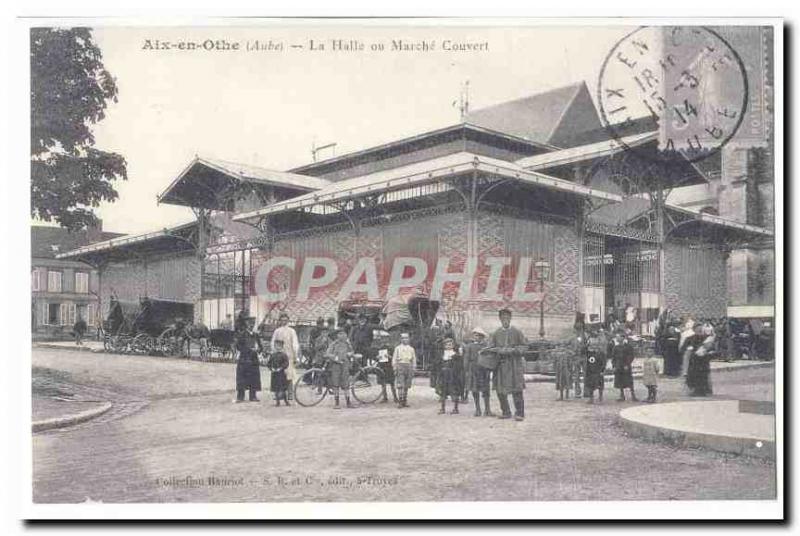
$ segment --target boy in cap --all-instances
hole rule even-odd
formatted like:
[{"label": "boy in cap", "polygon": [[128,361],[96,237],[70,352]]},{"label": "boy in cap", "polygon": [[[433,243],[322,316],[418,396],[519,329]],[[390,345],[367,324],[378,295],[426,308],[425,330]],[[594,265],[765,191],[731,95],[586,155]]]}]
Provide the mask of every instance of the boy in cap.
[{"label": "boy in cap", "polygon": [[414,366],[416,362],[416,356],[415,349],[410,344],[410,337],[408,333],[402,333],[399,345],[394,350],[392,358],[392,363],[395,381],[399,399],[398,407],[408,407],[407,400],[408,389],[412,386],[414,370]]},{"label": "boy in cap", "polygon": [[[491,371],[478,363],[481,350],[486,349],[486,332],[478,326],[472,330],[472,341],[465,346],[464,351],[464,388],[465,392],[471,392],[474,400],[475,410],[474,416],[494,416],[490,409],[490,386],[489,379]],[[484,401],[484,413],[481,412],[480,396]]]},{"label": "boy in cap", "polygon": [[330,386],[333,387],[335,403],[334,409],[340,409],[340,390],[344,390],[347,409],[354,407],[351,403],[349,395],[349,389],[350,387],[349,378],[352,360],[354,354],[352,346],[349,341],[345,329],[337,330],[336,338],[329,346],[326,353],[328,361],[328,371]]}]

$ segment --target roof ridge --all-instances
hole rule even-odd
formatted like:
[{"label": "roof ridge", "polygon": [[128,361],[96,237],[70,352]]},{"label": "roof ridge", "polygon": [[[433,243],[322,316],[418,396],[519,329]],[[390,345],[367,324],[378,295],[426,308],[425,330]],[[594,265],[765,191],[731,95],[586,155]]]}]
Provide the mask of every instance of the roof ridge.
[{"label": "roof ridge", "polygon": [[486,110],[491,108],[520,102],[549,95],[561,91],[574,88],[576,92],[573,98],[577,93],[581,86],[585,86],[586,82],[582,80],[568,85],[561,86],[544,91],[524,96],[509,100],[507,100],[472,110],[474,112]]}]

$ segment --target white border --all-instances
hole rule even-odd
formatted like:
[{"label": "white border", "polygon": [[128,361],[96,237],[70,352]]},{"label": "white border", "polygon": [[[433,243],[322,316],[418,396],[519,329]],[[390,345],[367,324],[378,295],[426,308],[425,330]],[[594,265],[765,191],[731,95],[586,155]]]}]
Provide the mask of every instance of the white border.
[{"label": "white border", "polygon": [[[105,519],[124,518],[190,519],[256,519],[297,518],[379,519],[386,516],[425,519],[451,518],[460,519],[492,518],[497,519],[626,519],[668,518],[776,519],[783,515],[783,443],[778,441],[778,501],[726,501],[475,503],[404,503],[391,506],[385,503],[175,504],[140,504],[36,505],[31,503],[31,438],[29,409],[29,323],[26,315],[12,314],[18,307],[5,307],[0,319],[13,339],[13,350],[5,354],[4,380],[13,379],[4,391],[7,422],[11,424],[5,439],[13,454],[5,456],[11,463],[10,482],[0,488],[13,509],[13,518]],[[28,119],[27,30],[30,25],[55,24],[63,19],[14,20],[8,33],[4,53],[13,68],[3,91],[8,91],[11,116],[6,147],[11,149],[11,168],[2,184],[4,198],[15,200],[6,204],[4,228],[9,241],[6,247],[15,263],[2,267],[8,304],[25,304],[29,299],[27,284],[14,286],[13,281],[26,281],[30,250],[28,225],[27,146]],[[776,140],[775,145],[776,245],[783,241],[783,34],[780,20],[763,18],[742,20],[712,18],[644,19],[577,18],[539,19],[498,18],[473,22],[465,19],[357,20],[358,24],[383,26],[407,23],[423,25],[546,25],[575,24],[597,25],[618,24],[763,24],[775,27],[775,88]],[[171,8],[176,17],[139,17],[143,9],[123,7],[115,12],[126,17],[107,19],[73,18],[67,24],[120,25],[253,25],[279,22],[291,26],[301,26],[308,22],[301,20],[206,18],[179,16],[185,9]],[[52,2],[46,7],[24,7],[19,14],[35,15],[64,12],[63,4]],[[455,7],[444,5],[444,13],[425,6],[426,15],[453,13],[476,14],[474,4]],[[778,359],[776,369],[776,400],[783,401],[784,372],[782,359]],[[193,12],[209,15],[232,9],[230,1],[225,6],[205,4]],[[112,10],[105,3],[93,2],[88,10],[83,2],[79,14],[107,13]],[[776,247],[777,290],[783,280],[783,250]],[[294,10],[306,9],[306,13],[333,15],[335,11],[317,6],[311,10],[294,2]],[[777,406],[777,437],[783,438],[783,408],[780,402]],[[677,2],[669,2],[673,12],[691,13],[697,9],[697,2],[687,2],[688,10],[680,9]],[[394,12],[383,10],[381,15],[408,14],[415,2],[407,2]],[[778,322],[776,353],[783,356],[783,324]],[[737,6],[705,6],[701,9],[713,9],[728,13],[743,13]],[[776,299],[776,318],[781,318],[784,310],[782,293],[778,289]],[[608,13],[610,7],[598,2],[594,8],[583,9],[585,13]],[[497,8],[496,2],[485,3],[477,11],[490,14]],[[338,25],[350,20],[317,20],[313,24]],[[652,7],[631,3],[641,13],[654,12]],[[272,13],[290,14],[285,7]],[[550,8],[542,7],[539,12],[554,13]]]}]

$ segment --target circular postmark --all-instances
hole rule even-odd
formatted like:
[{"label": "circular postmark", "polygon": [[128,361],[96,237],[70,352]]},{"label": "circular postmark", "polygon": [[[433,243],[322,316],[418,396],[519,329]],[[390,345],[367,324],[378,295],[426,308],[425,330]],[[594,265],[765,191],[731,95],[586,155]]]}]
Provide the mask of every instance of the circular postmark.
[{"label": "circular postmark", "polygon": [[[667,163],[679,160],[694,162],[708,157],[717,152],[732,139],[742,122],[748,102],[748,82],[744,63],[734,49],[713,29],[697,26],[646,27],[633,30],[614,45],[605,58],[599,76],[597,97],[602,123],[611,136],[627,149],[646,159]],[[656,143],[646,143],[648,132],[657,132]]]}]

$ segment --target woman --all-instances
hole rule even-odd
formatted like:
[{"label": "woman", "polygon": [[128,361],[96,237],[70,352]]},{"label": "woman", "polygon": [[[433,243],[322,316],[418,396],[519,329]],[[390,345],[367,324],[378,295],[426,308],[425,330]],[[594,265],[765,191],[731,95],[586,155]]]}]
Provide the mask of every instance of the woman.
[{"label": "woman", "polygon": [[634,357],[634,350],[621,330],[614,335],[614,344],[611,354],[614,373],[614,387],[619,389],[620,395],[618,401],[625,401],[625,389],[630,389],[631,400],[638,401],[635,393],[633,381],[632,368]]},{"label": "woman", "polygon": [[244,401],[244,391],[249,390],[249,401],[259,402],[256,393],[262,389],[258,354],[263,350],[260,338],[252,331],[255,325],[255,318],[250,317],[239,323],[239,328],[236,333],[236,348],[238,352],[238,359],[236,369],[236,385],[237,397],[234,402],[239,403]]},{"label": "woman", "polygon": [[712,394],[712,389],[710,379],[710,360],[713,353],[713,347],[715,343],[715,337],[712,335],[707,336],[703,333],[702,338],[690,337],[685,351],[689,354],[689,358],[686,379],[686,383],[690,396],[708,396]]}]

